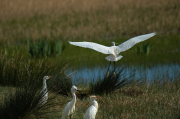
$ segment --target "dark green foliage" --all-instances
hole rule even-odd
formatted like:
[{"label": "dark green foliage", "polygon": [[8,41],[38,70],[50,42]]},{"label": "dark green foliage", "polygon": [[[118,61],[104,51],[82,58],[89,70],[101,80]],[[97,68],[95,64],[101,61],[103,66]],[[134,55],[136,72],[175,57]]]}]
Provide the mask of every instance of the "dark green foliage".
[{"label": "dark green foliage", "polygon": [[131,83],[131,82],[130,78],[133,76],[130,76],[127,78],[125,73],[122,71],[126,68],[122,68],[118,71],[116,71],[116,76],[114,76],[115,69],[111,71],[110,71],[108,76],[106,76],[106,73],[104,77],[105,78],[96,81],[95,83],[93,82],[90,83],[90,93],[92,94],[101,95],[105,93],[108,94],[111,92],[121,88],[125,86],[126,86]]},{"label": "dark green foliage", "polygon": [[139,54],[147,54],[148,55],[150,51],[151,46],[148,42],[147,44],[143,44],[138,47],[135,47],[135,49],[138,55]]},{"label": "dark green foliage", "polygon": [[31,44],[29,40],[27,40],[27,45],[28,51],[31,57],[37,58],[44,57],[50,57],[60,55],[62,51],[63,51],[65,47],[62,42],[63,41],[57,40],[59,41],[45,40],[39,40],[33,41]]},{"label": "dark green foliage", "polygon": [[[4,103],[2,105],[1,103],[0,110],[0,114],[1,112],[0,116],[1,116],[0,118],[5,119],[12,119],[10,118],[16,119],[20,118],[25,117],[26,114],[29,113],[30,110],[33,110],[30,108],[38,108],[36,107],[32,107],[34,106],[33,101],[34,101],[33,99],[36,94],[37,93],[33,90],[29,91],[31,90],[26,90],[23,88],[18,88],[16,89],[14,94],[12,93],[7,97],[4,99]],[[34,89],[36,89],[35,86]]]},{"label": "dark green foliage", "polygon": [[66,95],[64,96],[69,96],[69,95],[71,92],[72,83],[72,79],[68,77],[63,73],[62,73],[59,75],[55,76],[53,80],[52,81],[53,86],[52,89],[54,91],[59,93],[57,94]]}]

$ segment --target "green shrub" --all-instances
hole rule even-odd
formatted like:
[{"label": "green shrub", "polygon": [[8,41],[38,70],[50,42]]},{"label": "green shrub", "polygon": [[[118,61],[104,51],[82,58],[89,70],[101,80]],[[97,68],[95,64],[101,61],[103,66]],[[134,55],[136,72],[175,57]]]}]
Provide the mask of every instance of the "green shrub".
[{"label": "green shrub", "polygon": [[63,51],[65,47],[62,42],[63,41],[57,40],[59,41],[55,41],[44,39],[46,40],[38,40],[31,42],[28,40],[27,41],[27,45],[28,51],[31,57],[37,58],[44,57],[50,57],[60,55],[62,51]]}]

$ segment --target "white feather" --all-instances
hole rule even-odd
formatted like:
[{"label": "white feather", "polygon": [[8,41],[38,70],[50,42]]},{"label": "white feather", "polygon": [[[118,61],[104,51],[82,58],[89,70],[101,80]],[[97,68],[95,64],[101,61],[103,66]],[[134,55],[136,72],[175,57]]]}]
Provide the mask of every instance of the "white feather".
[{"label": "white feather", "polygon": [[153,33],[142,35],[135,37],[132,38],[119,45],[117,49],[118,49],[118,53],[117,51],[118,55],[119,53],[127,50],[132,47],[136,44],[143,41],[148,39],[154,36],[156,33],[155,32]]},{"label": "white feather", "polygon": [[75,91],[77,91],[77,87],[73,85],[71,89],[71,92],[73,97],[72,101],[71,101],[65,106],[61,119],[64,119],[71,118],[74,112],[75,112],[75,108],[76,98]]},{"label": "white feather", "polygon": [[95,50],[104,54],[111,54],[111,52],[110,47],[104,46],[96,43],[90,42],[70,42],[70,41],[68,42],[72,45],[75,45],[80,47],[89,48]]}]

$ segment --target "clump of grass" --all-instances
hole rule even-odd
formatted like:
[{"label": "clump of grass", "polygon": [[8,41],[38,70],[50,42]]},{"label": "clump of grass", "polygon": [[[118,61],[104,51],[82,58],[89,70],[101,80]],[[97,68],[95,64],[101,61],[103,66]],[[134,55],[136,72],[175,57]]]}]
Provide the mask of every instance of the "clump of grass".
[{"label": "clump of grass", "polygon": [[32,60],[23,59],[23,58],[19,56],[12,58],[7,58],[7,60],[5,56],[2,56],[0,60],[0,70],[1,74],[0,74],[1,79],[0,84],[4,86],[21,86],[27,83],[27,80],[25,79],[30,79],[35,81],[38,82],[43,76],[44,75],[48,73],[47,66],[45,66],[43,61],[36,61],[36,62]]},{"label": "clump of grass", "polygon": [[55,74],[58,75],[61,73],[59,72],[63,72],[64,68],[67,64],[67,62],[61,61],[60,63],[50,62],[48,60],[36,59],[29,59],[22,56],[17,53],[13,56],[12,57],[8,57],[4,54],[1,54],[0,61],[0,76],[1,80],[0,81],[0,85],[5,86],[12,86],[17,87],[25,85],[29,82],[27,81],[38,82],[42,82],[42,80],[43,76]]},{"label": "clump of grass", "polygon": [[[121,68],[119,71],[115,71],[115,69],[111,71],[110,72],[108,76],[106,76],[106,73],[103,79],[100,79],[95,82],[91,82],[90,85],[90,93],[93,94],[99,95],[106,94],[106,95],[116,90],[124,87],[129,85],[131,83],[131,79],[129,79],[133,76],[126,77],[126,74],[123,72],[125,68]],[[116,76],[114,76],[114,72],[116,72]]]},{"label": "clump of grass", "polygon": [[40,84],[33,82],[35,83],[30,83],[27,85],[23,87],[18,87],[13,91],[9,92],[9,94],[3,97],[5,98],[3,100],[0,104],[0,118],[5,119],[11,119],[9,118],[17,119],[21,118],[22,119],[41,118],[49,117],[47,116],[53,111],[55,111],[55,108],[53,110],[49,110],[49,108],[56,107],[55,106],[60,103],[56,101],[55,96],[50,96],[45,104],[41,105],[40,103],[42,98],[43,98],[46,93],[49,93],[49,90],[43,93],[40,93],[39,86]]},{"label": "clump of grass", "polygon": [[27,45],[28,51],[31,57],[36,58],[46,57],[50,57],[60,55],[62,51],[63,51],[65,47],[62,42],[63,41],[58,40],[60,41],[45,40],[47,39],[43,40],[37,40],[30,43],[29,39],[28,41],[27,39]]}]

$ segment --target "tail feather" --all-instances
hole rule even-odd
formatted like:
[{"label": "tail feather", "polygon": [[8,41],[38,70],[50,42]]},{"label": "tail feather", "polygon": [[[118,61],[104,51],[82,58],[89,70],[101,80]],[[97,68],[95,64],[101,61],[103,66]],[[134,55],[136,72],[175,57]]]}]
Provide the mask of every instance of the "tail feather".
[{"label": "tail feather", "polygon": [[109,61],[117,61],[119,60],[124,56],[118,55],[115,57],[115,56],[111,54],[111,55],[108,56],[104,59],[107,59]]}]

